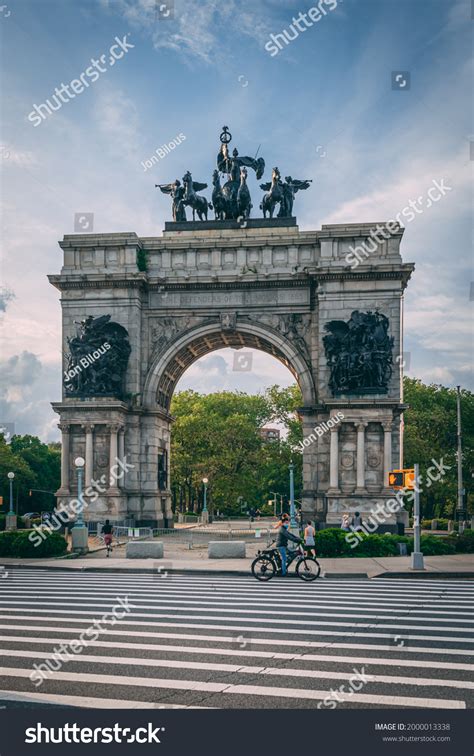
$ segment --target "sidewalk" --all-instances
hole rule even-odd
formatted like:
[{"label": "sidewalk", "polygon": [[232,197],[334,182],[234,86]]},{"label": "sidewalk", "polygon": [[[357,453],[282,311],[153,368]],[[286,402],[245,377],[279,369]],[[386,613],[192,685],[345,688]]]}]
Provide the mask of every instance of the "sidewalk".
[{"label": "sidewalk", "polygon": [[[77,570],[93,572],[154,573],[172,573],[249,575],[252,555],[245,559],[207,559],[207,553],[195,554],[186,559],[180,554],[170,554],[161,560],[147,559],[126,559],[122,557],[105,558],[97,552],[86,557],[77,558],[35,559],[20,559],[6,558],[0,559],[0,564],[7,568],[9,565],[22,568]],[[319,559],[321,566],[321,575],[327,578],[367,578],[382,577],[405,578],[457,578],[462,577],[474,579],[474,558],[472,554],[452,555],[425,557],[425,570],[421,571],[410,570],[411,557],[400,557]]]}]

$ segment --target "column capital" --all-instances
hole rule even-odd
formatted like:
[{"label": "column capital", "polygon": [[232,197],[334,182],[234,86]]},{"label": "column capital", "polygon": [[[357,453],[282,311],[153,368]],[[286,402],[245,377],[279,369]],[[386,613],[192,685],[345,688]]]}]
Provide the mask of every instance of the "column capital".
[{"label": "column capital", "polygon": [[82,429],[85,430],[86,433],[92,433],[95,427],[94,423],[83,423],[81,426]]},{"label": "column capital", "polygon": [[117,433],[121,430],[123,426],[122,426],[118,423],[110,423],[106,425],[107,432],[108,430],[111,434],[115,434]]},{"label": "column capital", "polygon": [[393,428],[393,421],[391,420],[387,420],[385,421],[381,421],[381,424],[385,433],[391,432]]},{"label": "column capital", "polygon": [[340,425],[342,425],[342,423],[338,423],[340,424],[334,426],[330,428],[330,433],[336,433],[336,435],[339,431]]},{"label": "column capital", "polygon": [[59,422],[57,426],[61,431],[63,434],[68,433],[70,433],[72,423]]},{"label": "column capital", "polygon": [[368,424],[368,422],[366,421],[355,421],[355,425],[358,432],[364,432]]}]

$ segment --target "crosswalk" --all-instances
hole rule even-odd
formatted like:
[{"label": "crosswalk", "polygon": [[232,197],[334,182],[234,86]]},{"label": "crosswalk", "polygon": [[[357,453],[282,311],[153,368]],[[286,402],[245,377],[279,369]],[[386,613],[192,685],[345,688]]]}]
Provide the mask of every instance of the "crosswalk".
[{"label": "crosswalk", "polygon": [[338,580],[321,579],[309,585],[286,577],[262,585],[249,576],[180,574],[93,573],[64,570],[12,569],[0,582],[0,706],[55,705],[102,708],[370,708],[374,707],[463,709],[474,707],[474,582],[459,580],[348,579]]}]

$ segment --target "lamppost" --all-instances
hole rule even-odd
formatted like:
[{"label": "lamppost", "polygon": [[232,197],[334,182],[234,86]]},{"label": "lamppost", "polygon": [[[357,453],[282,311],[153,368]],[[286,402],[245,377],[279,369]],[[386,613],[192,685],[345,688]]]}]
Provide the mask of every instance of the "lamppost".
[{"label": "lamppost", "polygon": [[77,457],[74,462],[77,471],[78,489],[78,496],[79,506],[77,510],[77,519],[71,531],[72,545],[72,550],[81,553],[88,553],[88,529],[84,523],[83,510],[84,506],[83,495],[83,477],[85,461],[82,457]]},{"label": "lamppost", "polygon": [[8,514],[12,515],[16,514],[14,513],[13,502],[13,481],[15,477],[15,476],[14,472],[8,472],[7,476],[9,480],[10,502],[9,501],[10,509]]},{"label": "lamppost", "polygon": [[204,477],[202,480],[204,488],[203,495],[203,503],[202,518],[203,522],[208,522],[209,514],[208,516],[207,503],[207,490],[208,478]]},{"label": "lamppost", "polygon": [[298,529],[298,524],[296,518],[296,514],[294,494],[294,465],[292,462],[289,466],[290,480],[290,527],[293,529]]},{"label": "lamppost", "polygon": [[77,470],[78,490],[78,499],[80,505],[77,512],[77,518],[74,527],[84,527],[83,509],[84,505],[83,498],[83,477],[85,462],[84,458],[78,456],[75,460],[75,465]]},{"label": "lamppost", "polygon": [[7,476],[9,480],[9,486],[10,500],[9,504],[10,508],[6,516],[6,521],[5,525],[7,530],[16,530],[17,526],[17,519],[16,515],[14,511],[13,502],[13,481],[15,477],[14,472],[8,472]]}]

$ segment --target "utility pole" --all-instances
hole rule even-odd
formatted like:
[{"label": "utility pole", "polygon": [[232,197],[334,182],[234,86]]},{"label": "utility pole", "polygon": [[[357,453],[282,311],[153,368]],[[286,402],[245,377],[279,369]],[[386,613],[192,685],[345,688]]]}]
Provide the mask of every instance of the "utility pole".
[{"label": "utility pole", "polygon": [[462,473],[462,440],[461,417],[461,397],[460,386],[457,386],[457,473],[458,493],[457,516],[459,523],[459,532],[462,533],[462,527],[461,523],[464,518],[464,495]]},{"label": "utility pole", "polygon": [[413,551],[411,557],[411,569],[422,570],[424,569],[424,560],[423,555],[421,552],[421,543],[420,539],[421,533],[420,508],[419,487],[419,466],[416,462],[414,468],[414,505],[413,520],[414,542]]}]

